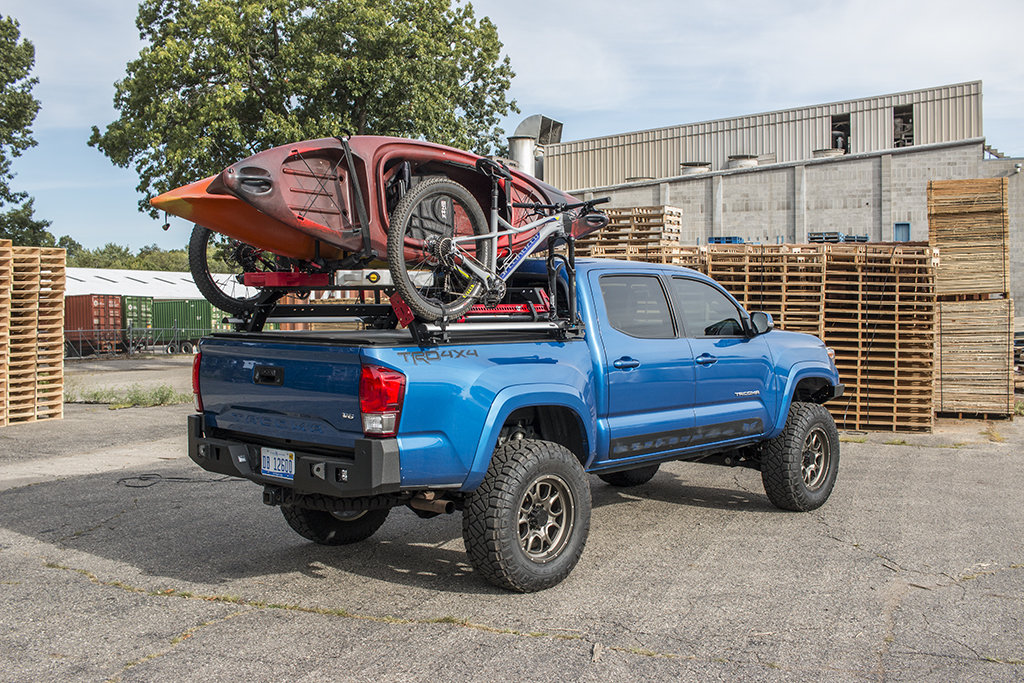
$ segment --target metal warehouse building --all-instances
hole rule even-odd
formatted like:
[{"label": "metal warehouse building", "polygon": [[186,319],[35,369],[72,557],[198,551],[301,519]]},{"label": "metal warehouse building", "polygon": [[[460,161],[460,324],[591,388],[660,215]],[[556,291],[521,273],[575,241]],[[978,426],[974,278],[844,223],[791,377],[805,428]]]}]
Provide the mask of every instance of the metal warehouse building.
[{"label": "metal warehouse building", "polygon": [[[1011,278],[1018,320],[1024,322],[1024,237],[1022,225],[1024,194],[1020,160],[1006,158],[985,143],[982,126],[982,82],[973,82],[569,142],[557,142],[539,147],[544,180],[582,197],[611,196],[611,207],[670,205],[683,209],[682,244],[706,244],[710,238],[733,236],[760,243],[805,243],[810,232],[839,232],[851,235],[867,235],[871,241],[927,241],[927,181],[1009,176]],[[517,133],[530,135],[529,118]]]}]

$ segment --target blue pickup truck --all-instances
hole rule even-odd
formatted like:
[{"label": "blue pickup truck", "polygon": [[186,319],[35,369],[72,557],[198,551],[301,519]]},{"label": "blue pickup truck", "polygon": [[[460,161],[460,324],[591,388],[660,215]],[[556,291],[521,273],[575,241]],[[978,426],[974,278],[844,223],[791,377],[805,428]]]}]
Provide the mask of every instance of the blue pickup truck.
[{"label": "blue pickup truck", "polygon": [[[565,579],[580,558],[588,535],[591,509],[589,472],[612,486],[638,486],[652,479],[662,462],[679,460],[758,468],[771,503],[786,510],[811,510],[825,503],[833,488],[839,464],[839,433],[824,403],[844,392],[830,350],[816,337],[773,329],[770,315],[746,312],[721,286],[700,273],[676,266],[580,259],[573,274],[580,324],[577,333],[554,338],[533,325],[453,324],[441,343],[426,344],[401,329],[301,332],[219,333],[202,340],[192,373],[198,413],[189,417],[189,456],[207,471],[246,478],[262,486],[265,504],[280,506],[287,523],[302,536],[319,544],[340,545],[367,539],[382,525],[393,506],[407,506],[423,517],[462,511],[466,551],[479,574],[496,585],[522,592],[548,588]],[[544,263],[526,264],[516,276],[523,286],[546,277]]]}]

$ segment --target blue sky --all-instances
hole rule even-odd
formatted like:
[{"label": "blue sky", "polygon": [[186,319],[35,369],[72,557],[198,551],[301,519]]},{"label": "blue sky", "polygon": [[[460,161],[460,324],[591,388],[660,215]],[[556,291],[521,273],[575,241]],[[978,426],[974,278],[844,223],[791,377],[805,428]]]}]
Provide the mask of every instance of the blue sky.
[{"label": "blue sky", "polygon": [[[510,92],[523,111],[503,123],[507,134],[528,114],[542,113],[564,122],[564,141],[982,79],[983,85],[984,129],[988,142],[1007,154],[1024,157],[1024,64],[1018,39],[1024,29],[1024,3],[1019,0],[985,1],[778,0],[771,2],[696,0],[560,0],[478,0],[473,8],[494,20],[517,75]],[[175,218],[169,231],[137,210],[137,176],[129,169],[119,169],[86,143],[92,125],[103,127],[117,116],[112,106],[113,84],[142,47],[134,23],[138,3],[127,0],[6,0],[0,12],[18,19],[22,34],[37,46],[35,95],[43,103],[33,131],[40,144],[15,161],[14,187],[36,197],[36,216],[52,220],[54,234],[68,234],[90,248],[114,241],[135,248],[154,243],[168,249],[186,245],[191,226]]]}]

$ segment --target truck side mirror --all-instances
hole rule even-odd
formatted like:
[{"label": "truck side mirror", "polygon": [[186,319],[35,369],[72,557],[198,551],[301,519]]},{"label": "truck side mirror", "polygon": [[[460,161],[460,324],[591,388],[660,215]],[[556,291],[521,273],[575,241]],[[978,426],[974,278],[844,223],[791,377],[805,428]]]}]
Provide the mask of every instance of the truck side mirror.
[{"label": "truck side mirror", "polygon": [[774,329],[774,322],[771,314],[760,311],[751,313],[750,320],[755,336],[766,333]]}]

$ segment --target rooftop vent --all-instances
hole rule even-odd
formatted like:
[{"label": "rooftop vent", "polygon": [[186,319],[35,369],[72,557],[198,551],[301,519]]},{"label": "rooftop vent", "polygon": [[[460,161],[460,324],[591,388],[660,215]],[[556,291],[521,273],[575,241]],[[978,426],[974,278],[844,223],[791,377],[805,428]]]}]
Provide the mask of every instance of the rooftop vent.
[{"label": "rooftop vent", "polygon": [[702,161],[691,161],[689,162],[682,162],[680,165],[680,174],[686,176],[710,172],[711,168],[711,163]]},{"label": "rooftop vent", "polygon": [[755,167],[758,165],[758,156],[749,154],[736,154],[728,156],[727,161],[727,167],[730,169],[746,168]]}]

